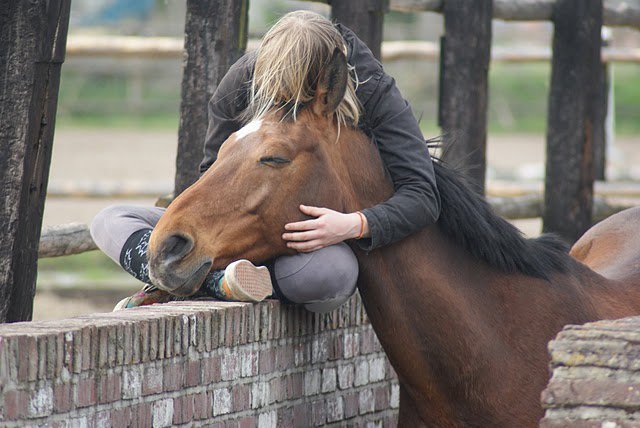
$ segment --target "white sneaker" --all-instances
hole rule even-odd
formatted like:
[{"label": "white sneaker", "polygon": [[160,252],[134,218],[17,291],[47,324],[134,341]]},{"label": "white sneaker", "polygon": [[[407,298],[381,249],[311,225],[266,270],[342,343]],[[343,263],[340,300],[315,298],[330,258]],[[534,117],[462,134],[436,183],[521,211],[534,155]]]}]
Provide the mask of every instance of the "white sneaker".
[{"label": "white sneaker", "polygon": [[225,294],[229,293],[229,300],[260,302],[273,293],[272,284],[270,274],[267,268],[263,266],[257,267],[247,260],[242,259],[234,262],[227,266],[225,270],[224,281],[221,287]]}]

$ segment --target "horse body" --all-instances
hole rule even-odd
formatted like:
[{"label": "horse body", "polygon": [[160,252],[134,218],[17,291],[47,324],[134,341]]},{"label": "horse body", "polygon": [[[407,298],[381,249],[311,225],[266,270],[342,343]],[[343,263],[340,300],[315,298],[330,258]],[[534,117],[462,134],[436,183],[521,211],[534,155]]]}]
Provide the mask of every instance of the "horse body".
[{"label": "horse body", "polygon": [[[573,254],[596,269],[598,273],[558,249],[557,244],[547,239],[527,240],[503,220],[494,215],[483,200],[464,186],[451,170],[436,164],[436,177],[442,198],[442,212],[439,222],[396,243],[367,253],[352,244],[360,265],[358,286],[370,321],[400,380],[400,426],[489,426],[494,427],[535,426],[542,415],[540,393],[548,381],[547,343],[566,325],[640,313],[640,276],[637,262],[640,250],[631,243],[627,217],[611,219],[600,224],[574,247]],[[314,104],[303,108],[295,121],[284,120],[278,111],[248,132],[232,135],[223,146],[218,160],[203,177],[170,205],[152,234],[149,250],[151,277],[167,287],[199,282],[203,266],[224,267],[231,259],[243,257],[258,263],[289,252],[281,237],[284,224],[302,217],[297,208],[302,203],[351,212],[385,201],[394,191],[375,147],[362,132],[345,126],[338,130],[332,114],[336,93],[336,78],[321,78]],[[339,59],[328,66],[330,77],[340,76],[333,68],[347,66]],[[608,240],[612,228],[620,233]],[[640,217],[637,210],[625,216]],[[620,260],[616,265],[610,255]]]}]

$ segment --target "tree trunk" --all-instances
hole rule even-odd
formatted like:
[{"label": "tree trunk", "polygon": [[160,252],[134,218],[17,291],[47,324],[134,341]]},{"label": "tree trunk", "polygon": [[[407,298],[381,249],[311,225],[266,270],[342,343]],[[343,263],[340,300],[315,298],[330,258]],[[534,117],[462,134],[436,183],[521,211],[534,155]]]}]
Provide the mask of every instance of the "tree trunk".
[{"label": "tree trunk", "polygon": [[601,89],[601,74],[603,69],[600,62],[602,14],[602,0],[558,0],[555,10],[551,86],[549,95],[545,189],[544,231],[557,233],[569,242],[574,242],[591,226],[595,169],[594,164],[594,136],[596,113],[594,100]]},{"label": "tree trunk", "polygon": [[352,0],[348,1],[340,0],[335,0],[331,2],[332,8],[332,19],[343,24],[355,32],[358,37],[364,41],[377,59],[381,59],[381,46],[383,38],[383,31],[384,15],[388,10],[388,0]]},{"label": "tree trunk", "polygon": [[207,105],[217,86],[232,64],[240,58],[246,50],[249,0],[188,0],[185,30],[185,56],[182,85],[182,96],[174,193],[175,197],[196,181],[199,177],[199,165],[203,158],[203,147],[208,124],[208,114]]},{"label": "tree trunk", "polygon": [[445,34],[442,42],[441,61],[439,122],[445,136],[444,160],[462,169],[480,192],[484,193],[486,164],[487,107],[488,97],[488,74],[491,55],[492,24],[492,0],[467,1],[463,0],[447,0],[444,5]]},{"label": "tree trunk", "polygon": [[61,67],[64,57],[71,0],[34,0],[28,1],[0,0],[0,125],[0,229],[2,236],[0,243],[0,322],[27,321],[31,319],[37,272],[37,257],[52,148]]}]

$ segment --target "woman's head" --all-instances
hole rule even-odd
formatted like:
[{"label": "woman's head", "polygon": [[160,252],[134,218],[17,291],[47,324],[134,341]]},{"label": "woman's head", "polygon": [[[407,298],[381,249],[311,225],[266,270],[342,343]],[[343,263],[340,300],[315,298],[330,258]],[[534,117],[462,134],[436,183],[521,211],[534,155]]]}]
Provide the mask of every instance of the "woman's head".
[{"label": "woman's head", "polygon": [[[330,21],[317,13],[306,11],[297,11],[286,14],[266,33],[258,50],[251,90],[249,113],[253,118],[260,117],[275,107],[286,107],[295,118],[299,106],[313,100],[318,77],[322,69],[330,60],[335,48],[346,49],[342,36]],[[344,98],[336,110],[336,115],[340,124],[357,124],[359,117],[359,106],[355,93],[354,82],[350,78]]]}]

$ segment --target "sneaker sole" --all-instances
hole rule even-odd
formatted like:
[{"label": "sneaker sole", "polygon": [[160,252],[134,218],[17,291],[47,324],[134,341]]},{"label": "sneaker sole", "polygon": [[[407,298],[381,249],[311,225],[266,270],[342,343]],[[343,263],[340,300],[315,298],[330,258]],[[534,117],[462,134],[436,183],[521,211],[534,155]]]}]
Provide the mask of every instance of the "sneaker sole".
[{"label": "sneaker sole", "polygon": [[131,299],[131,297],[127,297],[119,301],[114,308],[113,311],[114,312],[122,310],[127,309],[126,305],[128,304]]},{"label": "sneaker sole", "polygon": [[227,285],[233,295],[242,301],[260,302],[272,294],[272,284],[269,272],[266,267],[257,267],[247,260],[240,260],[231,264],[226,270],[226,277]]}]

